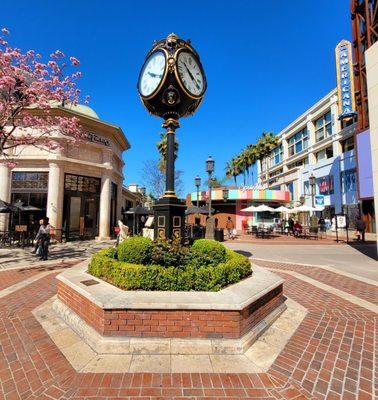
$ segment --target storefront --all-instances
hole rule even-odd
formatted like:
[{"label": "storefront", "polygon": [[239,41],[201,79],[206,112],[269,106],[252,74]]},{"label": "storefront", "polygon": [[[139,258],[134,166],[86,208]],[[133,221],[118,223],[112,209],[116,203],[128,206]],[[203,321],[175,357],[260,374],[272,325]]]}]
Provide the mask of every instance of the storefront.
[{"label": "storefront", "polygon": [[[86,133],[86,139],[76,146],[68,145],[62,136],[53,137],[60,145],[60,150],[49,152],[32,146],[24,148],[17,160],[17,166],[11,170],[4,164],[0,164],[0,179],[2,183],[0,191],[0,199],[12,203],[19,200],[36,210],[22,213],[22,223],[26,225],[29,232],[38,228],[38,220],[42,217],[47,216],[57,235],[67,240],[99,238],[106,239],[113,235],[117,220],[121,219],[123,168],[122,153],[130,147],[126,137],[120,128],[99,119],[96,113],[88,107],[80,105],[72,108],[58,107],[56,111],[65,116],[70,115],[77,117]],[[0,230],[12,229],[16,223],[14,216],[2,214],[0,218]]]},{"label": "storefront", "polygon": [[[262,221],[269,222],[274,219],[274,214],[270,213],[265,215],[260,213],[246,213],[241,210],[251,205],[255,205],[264,204],[275,207],[281,205],[288,204],[291,200],[290,192],[280,190],[244,188],[216,188],[211,191],[212,204],[217,220],[218,227],[224,228],[228,217],[231,217],[235,225],[236,229],[240,231],[245,229],[247,224],[247,219],[252,219],[253,225]],[[203,191],[199,193],[200,205],[204,205],[208,201],[209,191]],[[197,197],[197,193],[195,192],[188,195],[187,200],[188,205],[191,203],[196,205]],[[207,216],[201,216],[201,222],[203,225]],[[189,222],[194,223],[195,216],[191,216]]]}]

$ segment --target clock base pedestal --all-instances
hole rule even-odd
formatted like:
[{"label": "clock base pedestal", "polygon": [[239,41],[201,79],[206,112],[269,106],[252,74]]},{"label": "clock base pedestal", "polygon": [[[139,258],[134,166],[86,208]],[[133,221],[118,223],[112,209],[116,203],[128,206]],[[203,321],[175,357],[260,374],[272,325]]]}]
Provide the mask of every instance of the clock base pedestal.
[{"label": "clock base pedestal", "polygon": [[155,202],[154,208],[154,239],[175,239],[183,242],[185,238],[185,214],[186,206],[185,202],[175,197],[164,197]]}]

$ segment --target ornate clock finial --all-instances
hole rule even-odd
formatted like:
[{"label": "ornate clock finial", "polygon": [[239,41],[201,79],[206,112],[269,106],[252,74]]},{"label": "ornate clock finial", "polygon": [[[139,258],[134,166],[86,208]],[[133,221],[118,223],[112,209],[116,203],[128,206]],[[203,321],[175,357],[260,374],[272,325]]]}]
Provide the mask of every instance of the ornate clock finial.
[{"label": "ornate clock finial", "polygon": [[172,46],[176,45],[177,42],[179,38],[175,33],[172,33],[167,36],[167,41],[168,45]]}]

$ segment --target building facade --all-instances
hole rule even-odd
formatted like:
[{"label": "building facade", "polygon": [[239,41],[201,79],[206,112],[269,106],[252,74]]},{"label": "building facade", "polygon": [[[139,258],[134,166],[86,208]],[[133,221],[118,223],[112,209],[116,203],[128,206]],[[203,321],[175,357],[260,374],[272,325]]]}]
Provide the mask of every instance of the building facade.
[{"label": "building facade", "polygon": [[[214,210],[219,228],[225,228],[228,217],[231,217],[235,227],[239,231],[245,230],[247,224],[247,220],[251,220],[254,225],[264,221],[271,222],[275,217],[279,217],[279,214],[275,215],[271,213],[248,213],[241,211],[249,206],[263,204],[276,207],[281,205],[290,203],[290,193],[285,190],[272,190],[246,187],[240,188],[223,187],[219,188],[215,188],[211,190],[212,207]],[[209,191],[201,191],[198,196],[200,206],[208,205],[209,195]],[[187,196],[187,205],[197,204],[197,193],[193,192]],[[199,215],[191,215],[188,219],[188,223],[194,223],[195,218]],[[201,225],[205,225],[207,215],[201,215]]]},{"label": "building facade", "polygon": [[258,166],[259,183],[272,189],[285,190],[290,192],[293,205],[301,203],[312,204],[312,197],[309,182],[309,175],[314,174],[316,181],[314,193],[318,198],[323,197],[326,217],[336,213],[347,212],[353,220],[358,212],[358,205],[356,179],[356,164],[354,136],[356,131],[356,124],[351,120],[349,124],[342,127],[338,117],[338,101],[337,90],[334,89],[306,111],[278,134],[278,144],[269,157],[263,160]]},{"label": "building facade", "polygon": [[53,109],[54,115],[75,116],[79,119],[85,133],[85,139],[76,145],[69,144],[59,133],[50,138],[60,144],[61,149],[52,152],[31,146],[25,146],[16,160],[17,164],[15,168],[10,169],[4,163],[0,164],[0,199],[12,203],[21,200],[23,204],[33,206],[36,210],[22,213],[22,220],[16,220],[12,215],[0,214],[0,230],[14,229],[15,224],[27,225],[28,232],[33,232],[38,226],[38,220],[44,216],[48,217],[58,236],[71,240],[79,238],[91,239],[92,238],[105,239],[110,237],[117,220],[121,218],[123,170],[122,152],[130,148],[129,142],[120,128],[100,119],[92,109],[86,106],[79,105],[68,107],[57,107]]}]

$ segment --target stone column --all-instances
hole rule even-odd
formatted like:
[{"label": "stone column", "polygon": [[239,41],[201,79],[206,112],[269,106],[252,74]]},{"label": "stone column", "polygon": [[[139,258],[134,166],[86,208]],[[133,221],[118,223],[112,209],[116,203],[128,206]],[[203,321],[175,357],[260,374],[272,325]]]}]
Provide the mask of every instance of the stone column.
[{"label": "stone column", "polygon": [[64,172],[63,168],[61,164],[57,162],[50,162],[49,165],[48,191],[47,204],[47,216],[51,225],[57,230],[56,234],[59,239],[61,235],[63,213],[64,184]]},{"label": "stone column", "polygon": [[118,220],[122,220],[122,216],[121,209],[123,207],[123,203],[122,198],[123,200],[122,193],[122,180],[119,180],[117,183],[117,206],[116,215],[117,221],[116,223],[118,227]]},{"label": "stone column", "polygon": [[[0,199],[4,201],[9,203],[11,198],[11,175],[10,170],[6,164],[0,162]],[[8,230],[9,214],[0,214],[0,231]]]},{"label": "stone column", "polygon": [[95,239],[100,240],[105,240],[110,239],[110,216],[111,194],[111,178],[109,173],[105,172],[102,176],[101,181],[100,207],[99,226],[99,236]]},{"label": "stone column", "polygon": [[[307,116],[307,128],[309,136],[309,140],[308,147],[312,148],[312,146],[316,143],[315,130],[315,125],[313,121],[312,120],[312,116],[311,114]],[[317,163],[316,158],[316,156],[312,150],[308,151],[309,165],[313,165]]]}]

